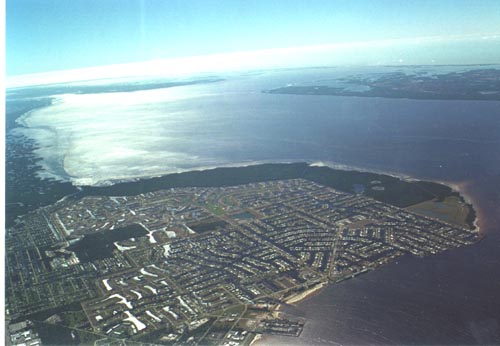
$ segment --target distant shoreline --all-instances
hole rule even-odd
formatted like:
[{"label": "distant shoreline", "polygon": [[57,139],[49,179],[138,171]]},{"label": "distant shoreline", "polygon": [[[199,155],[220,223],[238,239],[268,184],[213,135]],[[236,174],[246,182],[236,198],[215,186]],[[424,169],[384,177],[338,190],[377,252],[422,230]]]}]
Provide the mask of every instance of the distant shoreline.
[{"label": "distant shoreline", "polygon": [[334,84],[323,83],[310,85],[289,85],[268,90],[263,90],[264,93],[315,96],[375,97],[382,98],[426,100],[461,100],[500,101],[500,93],[495,87],[491,85],[491,81],[500,78],[500,70],[493,68],[487,69],[483,68],[467,71],[428,75],[412,75],[401,72],[397,73],[387,73],[374,78],[366,78],[366,76],[354,76],[334,79]]}]

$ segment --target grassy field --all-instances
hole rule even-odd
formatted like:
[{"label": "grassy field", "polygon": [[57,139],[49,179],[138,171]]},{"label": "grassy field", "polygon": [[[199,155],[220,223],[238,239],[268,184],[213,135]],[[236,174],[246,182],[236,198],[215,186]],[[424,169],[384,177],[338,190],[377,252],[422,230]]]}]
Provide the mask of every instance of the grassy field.
[{"label": "grassy field", "polygon": [[[166,175],[166,176],[116,184],[112,186],[98,187],[84,187],[80,196],[91,195],[104,195],[111,196],[132,195],[174,187],[212,187],[231,186],[266,181],[302,178],[349,193],[356,193],[355,186],[362,186],[364,190],[363,194],[376,200],[402,208],[411,207],[413,211],[472,228],[475,217],[474,211],[462,201],[459,194],[446,185],[424,181],[408,181],[392,176],[384,174],[334,169],[327,167],[313,167],[305,163],[299,163],[283,164],[277,163],[243,167],[219,168],[202,171],[195,171]],[[219,201],[211,201],[206,207],[216,215],[225,215],[225,210]],[[230,206],[230,200],[221,203]]]},{"label": "grassy field", "polygon": [[416,213],[434,218],[437,218],[446,222],[464,227],[469,227],[467,221],[467,217],[469,213],[469,208],[458,196],[448,196],[441,201],[437,200],[427,201],[405,208]]}]

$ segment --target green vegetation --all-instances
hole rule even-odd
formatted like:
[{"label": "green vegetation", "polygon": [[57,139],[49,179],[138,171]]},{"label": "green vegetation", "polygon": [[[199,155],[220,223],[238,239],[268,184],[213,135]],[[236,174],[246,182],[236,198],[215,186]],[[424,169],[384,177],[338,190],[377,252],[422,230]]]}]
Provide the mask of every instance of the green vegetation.
[{"label": "green vegetation", "polygon": [[113,230],[107,230],[85,235],[82,240],[68,247],[68,251],[74,251],[82,263],[89,262],[98,259],[113,257],[113,250],[115,250],[114,242],[128,239],[132,237],[138,237],[143,236],[148,233],[143,227],[137,224],[133,224],[121,228],[117,228]]},{"label": "green vegetation", "polygon": [[446,197],[452,195],[457,195],[458,197],[458,193],[452,191],[452,189],[448,186],[431,182],[423,181],[418,181],[414,183],[424,190],[434,195],[439,201],[443,201]]},{"label": "green vegetation", "polygon": [[218,216],[221,216],[225,214],[225,210],[224,209],[221,205],[217,204],[210,203],[206,205],[207,209],[209,209],[209,211]]},{"label": "green vegetation", "polygon": [[296,163],[292,164],[267,164],[244,167],[228,168],[219,168],[202,171],[193,171],[182,173],[171,174],[156,178],[144,179],[134,182],[126,182],[104,187],[83,187],[83,194],[89,196],[96,195],[98,196],[137,195],[141,193],[157,191],[161,189],[181,187],[209,187],[232,186],[256,182],[290,179],[303,177],[303,173],[309,166],[305,163]]},{"label": "green vegetation", "polygon": [[[85,330],[71,328],[58,324],[53,324],[45,322],[35,322],[35,329],[38,333],[44,345],[93,345],[95,341],[105,339],[105,344],[110,346],[112,339],[105,338],[107,337]],[[134,343],[126,343],[131,345]]]},{"label": "green vegetation", "polygon": [[83,311],[84,310],[79,310],[81,311],[68,311],[61,314],[62,323],[67,326],[72,327],[70,328],[80,327],[88,324],[88,320],[87,317]]},{"label": "green vegetation", "polygon": [[420,99],[447,100],[500,100],[500,69],[490,68],[443,74],[422,75],[418,74],[407,74],[403,72],[396,72],[381,74],[376,77],[355,76],[336,79],[338,86],[317,85],[297,86],[287,86],[265,91],[264,92],[275,94],[318,95],[397,98]]},{"label": "green vegetation", "polygon": [[450,223],[458,225],[462,227],[468,227],[473,228],[467,222],[467,218],[469,214],[469,210],[468,205],[463,202],[463,200],[456,196],[452,195],[444,198],[443,200],[439,199],[428,201],[414,205],[406,209],[414,212],[434,218],[437,218]]},{"label": "green vegetation", "polygon": [[399,207],[404,207],[425,201],[436,197],[429,192],[420,188],[416,183],[404,181],[395,177],[380,174],[363,172],[338,170],[325,167],[310,167],[305,171],[304,178],[315,182],[322,185],[331,187],[344,192],[355,193],[353,185],[357,184],[369,187],[375,181],[380,182],[384,190],[374,190],[369,188],[365,189],[364,194],[377,200],[386,203]]},{"label": "green vegetation", "polygon": [[[366,272],[405,254],[425,256],[478,241],[477,232],[456,227],[387,205],[359,194],[370,194],[401,204],[428,198],[416,207],[437,203],[466,206],[451,190],[432,183],[419,184],[380,174],[344,171],[298,163],[217,169],[195,174],[199,184],[212,184],[223,176],[233,179],[268,179],[283,173],[303,179],[279,180],[231,187],[209,188],[181,188],[125,198],[90,198],[67,201],[52,207],[42,215],[36,213],[23,217],[7,239],[8,258],[12,260],[8,275],[8,298],[14,314],[33,310],[32,306],[50,309],[49,302],[60,307],[26,317],[37,323],[41,338],[48,344],[120,344],[116,339],[127,338],[137,343],[196,344],[249,343],[252,333],[274,333],[291,336],[300,336],[304,321],[290,320],[276,313],[270,302],[296,303],[329,281],[333,282]],[[186,228],[190,234],[171,241],[169,233],[158,245],[141,240],[125,254],[112,250],[112,241],[145,235],[147,229],[173,229]],[[74,250],[80,261],[65,268],[42,266],[38,253],[44,251],[40,244],[53,244],[47,255],[68,254],[61,249]],[[51,234],[51,220],[66,228],[87,230],[81,241],[69,246]],[[220,218],[206,210],[206,206],[223,207],[230,196],[237,207],[230,209],[227,217]],[[34,293],[41,296],[29,306],[22,299],[35,299]],[[81,304],[61,306],[66,302],[77,299]],[[358,194],[339,193],[323,185]],[[183,197],[191,203],[181,206],[177,204]],[[19,240],[34,237],[37,243]],[[185,180],[190,174],[174,176]],[[149,180],[156,183],[168,177]],[[27,293],[17,298],[17,291]],[[168,219],[157,218],[167,213]],[[102,231],[110,223],[111,230]],[[115,228],[118,223],[129,226]],[[57,343],[50,340],[57,334]],[[106,217],[100,217],[106,207]],[[248,314],[248,306],[255,308]],[[80,217],[87,212],[91,217]],[[141,182],[145,188],[148,180]]]},{"label": "green vegetation", "polygon": [[194,224],[190,224],[189,227],[198,233],[202,233],[215,230],[218,228],[222,228],[226,226],[227,226],[227,222],[226,222],[222,220],[218,220],[211,222],[207,222]]},{"label": "green vegetation", "polygon": [[[202,171],[195,171],[166,175],[162,177],[146,179],[134,182],[121,183],[106,187],[85,187],[82,195],[102,195],[106,196],[127,195],[136,195],[142,193],[177,187],[215,187],[230,186],[267,181],[302,178],[348,193],[356,193],[355,186],[364,186],[364,195],[379,201],[399,207],[404,208],[431,200],[442,201],[446,198],[452,196],[459,197],[463,203],[463,198],[446,185],[425,181],[407,181],[396,177],[376,173],[342,170],[325,167],[318,167],[310,166],[306,163],[295,163],[285,164],[278,163],[274,164],[265,164],[243,167],[219,168]],[[464,222],[472,229],[476,216],[471,205],[467,205],[467,214]],[[225,212],[222,206],[215,202],[207,204],[207,208],[216,215],[223,215]],[[230,202],[225,199],[223,203]]]},{"label": "green vegetation", "polygon": [[[354,193],[354,184],[362,185],[366,187],[364,194],[379,201],[399,207],[405,207],[436,198],[443,198],[453,194],[452,190],[446,186],[430,182],[415,182],[405,181],[398,178],[382,174],[334,169],[327,167],[313,167],[305,163],[292,163],[290,164],[264,164],[245,167],[219,168],[202,171],[194,171],[167,175],[162,177],[146,179],[135,182],[128,182],[106,187],[85,187],[83,191],[84,195],[102,195],[106,196],[125,195],[136,195],[142,193],[156,191],[161,189],[177,187],[210,187],[231,186],[258,182],[288,179],[303,178],[345,192]],[[219,215],[224,212],[220,205],[208,205],[210,210]],[[375,182],[384,189],[380,190],[369,188]]]}]

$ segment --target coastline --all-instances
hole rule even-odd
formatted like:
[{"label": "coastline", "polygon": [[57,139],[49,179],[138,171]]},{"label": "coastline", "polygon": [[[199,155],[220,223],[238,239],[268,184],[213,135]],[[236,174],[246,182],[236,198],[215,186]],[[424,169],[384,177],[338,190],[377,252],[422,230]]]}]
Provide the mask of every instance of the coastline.
[{"label": "coastline", "polygon": [[[93,181],[84,181],[88,184],[82,185],[78,184],[79,179],[81,183],[86,178],[76,178],[70,183],[78,189],[91,190],[90,194],[96,193],[99,194],[107,189],[114,189],[119,190],[121,185],[132,185],[144,183],[148,184],[154,181],[155,190],[162,186],[161,181],[171,180],[185,174],[210,174],[217,170],[245,168],[250,168],[262,165],[302,165],[313,168],[327,168],[337,171],[380,175],[398,179],[404,182],[409,183],[428,182],[442,185],[447,187],[453,192],[458,193],[459,197],[468,205],[470,209],[469,214],[473,214],[474,220],[468,222],[470,228],[476,231],[482,235],[481,230],[482,223],[480,219],[480,211],[476,203],[466,191],[466,183],[462,182],[454,182],[442,181],[430,178],[426,179],[425,177],[419,178],[405,174],[384,170],[366,168],[327,161],[297,160],[255,160],[236,163],[225,163],[182,169],[167,170],[158,174],[141,176],[132,178],[121,178]],[[295,176],[284,177],[283,179],[300,178],[300,173],[295,172]],[[176,183],[172,182],[171,186],[165,186],[165,188],[176,187]],[[55,180],[68,181],[63,179],[57,179]],[[260,181],[258,176],[255,181]],[[189,185],[183,184],[183,186],[191,186]]]},{"label": "coastline", "polygon": [[263,338],[263,334],[257,333],[252,340],[249,345],[250,346],[251,346],[257,343]]},{"label": "coastline", "polygon": [[[266,164],[293,164],[304,163],[311,167],[326,167],[337,170],[385,175],[403,180],[409,182],[422,180],[403,173],[388,171],[372,168],[367,168],[358,166],[327,161],[315,161],[308,159],[269,159],[267,160],[252,160],[236,162],[223,162],[187,168],[167,169],[161,172],[131,177],[125,176],[95,180],[91,178],[79,177],[63,177],[46,169],[42,171],[37,172],[41,178],[48,178],[57,180],[61,182],[68,182],[77,187],[104,187],[111,186],[122,183],[129,183],[144,180],[163,177],[168,175],[195,172],[202,172],[222,168],[242,168]],[[38,158],[44,159],[39,156]]]},{"label": "coastline", "polygon": [[[393,171],[386,171],[378,169],[362,167],[353,165],[337,163],[330,161],[316,161],[312,162],[309,160],[304,160],[309,166],[314,167],[327,167],[333,169],[347,171],[364,173],[368,173],[384,175],[400,179],[406,181],[411,182],[425,180],[413,177],[409,175]],[[429,179],[425,181],[430,181]]]},{"label": "coastline", "polygon": [[[293,294],[284,300],[284,303],[289,304],[299,304],[316,294],[320,293],[324,287],[328,285],[328,281],[323,281],[318,283],[317,283],[305,290]],[[465,182],[461,184],[457,183],[443,182],[434,180],[414,179],[416,182],[423,181],[434,182],[450,188],[452,192],[457,192],[461,198],[475,210],[473,205],[471,196],[467,194]],[[262,343],[262,339],[266,335],[257,334],[249,344],[257,344]],[[477,232],[479,232],[479,221],[476,213],[474,221],[474,225],[476,225]],[[305,162],[301,162],[302,165],[308,167],[313,165]],[[134,181],[136,182],[140,182],[140,178]],[[408,180],[413,178],[405,176]],[[359,172],[361,171],[351,170],[353,172]],[[250,163],[246,168],[252,166]],[[380,175],[385,173],[376,173]],[[345,172],[345,165],[343,169]],[[368,170],[363,172],[369,172]],[[384,174],[388,176],[390,174]]]},{"label": "coastline", "polygon": [[[491,224],[492,204],[497,202],[484,192],[497,196],[496,185],[483,177],[491,173],[495,155],[482,149],[492,146],[488,138],[483,138],[478,130],[472,137],[481,137],[476,144],[455,139],[463,126],[458,126],[449,138],[427,140],[427,133],[420,135],[428,124],[423,121],[430,119],[436,133],[446,132],[434,122],[448,116],[448,106],[431,106],[423,112],[416,112],[416,121],[423,127],[401,127],[401,132],[392,133],[390,127],[370,128],[365,144],[356,138],[355,146],[343,141],[337,146],[329,127],[324,126],[327,145],[318,145],[322,131],[312,131],[312,145],[305,141],[310,132],[298,127],[301,138],[293,129],[294,138],[288,142],[279,141],[277,145],[289,146],[291,150],[273,150],[274,141],[258,143],[255,152],[243,152],[245,145],[231,149],[231,156],[226,156],[222,149],[220,158],[214,155],[219,151],[209,150],[215,157],[202,161],[183,162],[177,166],[158,160],[159,168],[151,169],[153,176],[143,170],[137,170],[138,175],[134,177],[125,169],[101,175],[112,179],[106,180],[81,171],[96,186],[109,186],[125,182],[140,185],[143,180],[167,175],[210,170],[225,167],[250,167],[254,165],[300,162],[306,162],[311,167],[325,167],[353,172],[366,172],[380,174],[411,182],[430,181],[449,187],[455,192],[452,199],[456,206],[461,206],[462,216],[469,212],[469,220],[474,224],[474,235],[490,235],[483,244],[468,245],[464,251],[449,250],[444,256],[435,256],[398,265],[399,257],[389,263],[393,270],[376,269],[377,274],[368,273],[366,280],[364,276],[343,283],[343,291],[333,279],[322,287],[313,290],[318,281],[288,294],[291,300],[298,299],[288,305],[283,302],[275,306],[271,316],[286,318],[289,311],[291,316],[307,316],[305,332],[297,338],[277,337],[267,333],[259,333],[257,328],[245,341],[245,345],[271,345],[278,344],[349,343],[348,332],[362,340],[368,340],[380,343],[384,342],[403,343],[421,338],[430,343],[451,340],[466,343],[469,336],[487,338],[489,332],[496,332],[491,320],[496,314],[497,306],[494,299],[483,299],[495,296],[495,265],[495,239]],[[393,106],[380,116],[364,121],[359,129],[364,131],[373,119],[375,125],[384,125],[393,112],[396,125],[407,124],[405,117],[413,120],[413,112],[399,111]],[[65,181],[76,187],[81,193],[84,182],[74,181],[68,177]],[[254,80],[241,87],[244,93],[252,91]],[[451,156],[448,152],[448,144],[452,153],[456,150],[468,155]],[[490,163],[479,163],[472,158],[490,159]],[[350,109],[348,121],[357,120]],[[280,161],[280,158],[295,157],[299,159]],[[318,114],[324,108],[317,100]],[[444,167],[441,171],[435,168],[441,161]],[[250,160],[278,157],[278,160]],[[372,109],[368,107],[362,110],[370,115]],[[309,155],[319,161],[302,159]],[[486,112],[477,112],[479,121]],[[430,175],[443,181],[423,178]],[[468,116],[470,111],[463,109],[463,117]],[[319,121],[314,113],[310,121]],[[328,163],[328,157],[339,162]],[[265,128],[265,121],[256,128]],[[420,161],[420,151],[426,157]],[[422,142],[426,144],[419,147],[415,144]],[[122,173],[123,178],[112,178]],[[278,102],[270,99],[271,106]],[[262,145],[265,155],[259,152]],[[471,106],[470,114],[477,108]],[[384,155],[377,155],[378,148]],[[211,339],[207,330],[206,340]],[[454,114],[453,119],[462,119]],[[243,313],[242,320],[249,316]],[[362,149],[356,151],[358,143]],[[299,149],[292,152],[294,145]],[[407,150],[401,143],[411,148]],[[384,137],[388,132],[390,139]],[[286,74],[277,78],[286,78]],[[235,99],[236,107],[240,103]],[[262,106],[267,106],[264,99]],[[64,173],[64,163],[61,167]]]},{"label": "coastline", "polygon": [[304,291],[296,293],[289,297],[284,301],[284,303],[289,304],[293,304],[300,303],[309,298],[316,293],[320,293],[318,292],[327,285],[328,285],[328,281],[324,281]]},{"label": "coastline", "polygon": [[[472,230],[476,230],[481,235],[485,235],[481,231],[480,211],[477,204],[468,193],[464,182],[452,182],[423,177],[419,178],[401,173],[338,163],[330,161],[296,160],[285,159],[281,160],[252,160],[233,163],[225,163],[181,169],[166,170],[160,173],[134,177],[119,177],[115,179],[91,180],[84,178],[72,178],[71,184],[79,189],[89,190],[91,194],[96,193],[100,196],[100,191],[106,191],[107,189],[120,190],[122,185],[150,185],[157,189],[162,188],[162,182],[169,181],[164,188],[177,187],[176,181],[181,175],[212,174],[216,171],[228,169],[253,169],[259,166],[286,165],[302,165],[313,169],[328,168],[334,171],[379,175],[393,178],[409,184],[421,182],[427,182],[446,186],[452,193],[458,193],[459,197],[470,208],[467,223]],[[277,177],[259,176],[254,177],[249,182],[269,180],[273,180]],[[285,174],[282,179],[301,178],[300,170],[296,170],[291,176]],[[404,207],[376,197],[369,194],[368,197],[400,207]],[[195,184],[183,183],[182,186],[199,186],[195,177],[190,183]],[[228,183],[227,185],[247,183],[245,181],[241,182],[235,180]],[[338,187],[316,181],[321,184],[339,189]],[[216,182],[213,186],[221,185],[221,179]],[[68,179],[58,179],[54,176],[55,180],[66,181]],[[341,191],[346,191],[344,185],[344,189],[340,188]]]},{"label": "coastline", "polygon": [[63,180],[54,174],[51,177],[62,181],[69,182],[76,187],[86,188],[91,187],[107,187],[123,183],[131,183],[149,179],[160,178],[170,175],[197,172],[203,172],[223,168],[244,168],[267,164],[280,164],[309,163],[304,160],[271,160],[259,160],[245,161],[233,163],[222,163],[210,165],[188,168],[182,169],[166,170],[163,172],[155,174],[150,174],[142,176],[130,177],[119,177],[111,179],[103,179],[90,184],[82,184],[78,183],[78,180],[83,181],[87,181],[86,178],[79,178],[71,180]]},{"label": "coastline", "polygon": [[474,220],[473,222],[474,230],[476,230],[480,236],[484,236],[485,233],[481,231],[481,223],[480,210],[478,207],[478,203],[471,196],[467,191],[467,182],[451,182],[435,180],[433,182],[450,187],[452,191],[458,193],[460,197],[467,206],[471,209],[474,214]]},{"label": "coastline", "polygon": [[484,233],[481,232],[481,225],[480,210],[477,201],[474,200],[467,191],[466,182],[456,182],[446,181],[429,178],[419,178],[406,174],[396,172],[365,168],[361,167],[330,162],[318,161],[311,163],[307,161],[310,167],[326,167],[334,169],[357,172],[378,174],[385,175],[400,179],[404,181],[411,182],[425,181],[447,186],[454,192],[458,193],[460,198],[471,208],[475,217],[473,223],[474,228],[478,233],[479,235],[484,236]]},{"label": "coastline", "polygon": [[[155,178],[161,178],[168,175],[195,172],[202,172],[222,168],[244,168],[261,165],[270,164],[306,164],[310,167],[327,167],[336,170],[352,172],[368,173],[384,175],[410,182],[421,181],[431,181],[433,180],[419,179],[402,173],[391,171],[386,171],[373,168],[367,168],[353,165],[337,163],[329,161],[318,161],[307,159],[269,159],[265,160],[252,160],[236,162],[216,163],[209,165],[180,169],[169,170],[156,174],[150,174],[142,176],[130,177],[119,177],[111,179],[105,179],[97,181],[92,184],[78,184],[77,180],[86,178],[78,178],[75,180],[60,180],[68,182],[77,187],[104,187],[124,183],[137,182],[141,180],[145,180]],[[51,178],[58,179],[57,175],[51,175]]]}]

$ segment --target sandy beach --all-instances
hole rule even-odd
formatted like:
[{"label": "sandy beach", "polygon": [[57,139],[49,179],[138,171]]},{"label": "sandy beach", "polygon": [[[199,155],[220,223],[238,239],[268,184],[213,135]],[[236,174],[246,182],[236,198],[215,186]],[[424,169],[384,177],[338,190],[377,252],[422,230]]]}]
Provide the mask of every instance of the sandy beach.
[{"label": "sandy beach", "polygon": [[298,303],[304,300],[320,290],[327,285],[327,282],[322,282],[304,291],[293,295],[287,299],[285,301],[286,304],[293,304]]},{"label": "sandy beach", "polygon": [[434,180],[428,180],[430,181],[450,187],[453,191],[458,193],[462,197],[466,204],[471,205],[475,213],[475,219],[473,223],[475,228],[480,235],[483,235],[481,231],[481,211],[478,207],[478,202],[473,199],[467,191],[467,183],[453,182],[440,181]]},{"label": "sandy beach", "polygon": [[431,178],[420,178],[397,172],[386,171],[366,168],[350,165],[341,164],[333,162],[326,162],[320,161],[312,162],[305,160],[313,167],[328,167],[334,169],[380,174],[389,176],[410,182],[421,181],[427,181],[443,185],[450,187],[453,191],[458,193],[464,200],[467,204],[471,205],[475,213],[474,227],[481,236],[481,211],[478,207],[478,203],[467,193],[467,183],[463,182],[453,182],[436,180]]},{"label": "sandy beach", "polygon": [[262,334],[256,334],[256,335],[250,343],[249,345],[251,346],[255,344],[255,343],[259,343],[257,342],[262,339],[263,335],[262,337]]}]

